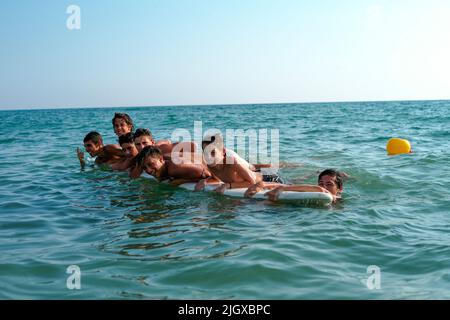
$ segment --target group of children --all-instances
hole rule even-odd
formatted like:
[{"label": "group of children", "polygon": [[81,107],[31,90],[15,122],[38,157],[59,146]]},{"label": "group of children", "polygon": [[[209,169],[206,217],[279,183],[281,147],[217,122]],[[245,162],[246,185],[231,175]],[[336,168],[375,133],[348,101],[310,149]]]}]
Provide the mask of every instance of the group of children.
[{"label": "group of children", "polygon": [[[263,190],[271,190],[265,193],[271,201],[276,201],[283,191],[312,192],[325,192],[331,194],[336,202],[339,198],[343,190],[343,181],[344,175],[332,169],[325,170],[318,176],[318,185],[290,185],[284,184],[278,175],[265,175],[261,173],[261,169],[269,165],[250,164],[233,151],[226,149],[223,145],[223,138],[220,134],[205,136],[202,141],[202,155],[200,161],[193,161],[197,154],[195,142],[184,142],[174,143],[169,140],[156,141],[148,129],[135,129],[131,117],[124,113],[115,113],[112,123],[115,133],[118,137],[119,144],[104,145],[101,135],[97,132],[89,132],[84,139],[84,148],[91,156],[96,158],[95,163],[108,165],[112,170],[128,171],[130,178],[138,178],[145,172],[153,176],[159,181],[167,180],[174,186],[189,182],[196,183],[195,190],[200,191],[210,184],[218,186],[213,190],[222,194],[226,189],[241,188],[246,188],[245,197],[251,197]],[[77,148],[77,153],[82,169],[85,165],[84,153]]]}]

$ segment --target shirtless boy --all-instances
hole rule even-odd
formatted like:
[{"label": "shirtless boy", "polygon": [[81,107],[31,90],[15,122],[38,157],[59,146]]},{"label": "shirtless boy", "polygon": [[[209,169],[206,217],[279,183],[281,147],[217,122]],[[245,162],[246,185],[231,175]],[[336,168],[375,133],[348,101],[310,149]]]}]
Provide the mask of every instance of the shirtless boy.
[{"label": "shirtless boy", "polygon": [[171,184],[176,186],[188,182],[197,182],[203,179],[209,178],[211,174],[206,166],[202,164],[184,163],[180,164],[176,164],[172,162],[169,156],[164,156],[160,148],[153,146],[147,146],[138,155],[137,161],[141,168],[151,175],[158,179],[160,181],[169,180]]},{"label": "shirtless boy", "polygon": [[[90,155],[92,157],[96,157],[95,164],[104,164],[111,165],[115,163],[120,162],[123,158],[122,150],[115,145],[104,145],[103,143],[102,136],[98,132],[92,131],[87,134],[83,140],[85,149]],[[85,165],[84,153],[77,147],[77,155],[82,169]]]},{"label": "shirtless boy", "polygon": [[164,155],[170,155],[176,146],[179,151],[187,150],[192,153],[196,152],[195,151],[195,144],[191,142],[179,142],[173,143],[169,140],[165,140],[155,141],[150,131],[147,129],[138,128],[134,134],[134,141],[137,148],[139,152],[144,148],[148,146],[155,146],[161,149]]},{"label": "shirtless boy", "polygon": [[119,137],[123,135],[128,133],[133,132],[134,128],[133,122],[131,118],[128,114],[124,113],[115,113],[115,114],[112,120],[112,124],[114,129],[115,134]]},{"label": "shirtless boy", "polygon": [[138,155],[138,151],[134,143],[132,132],[119,136],[119,143],[122,149],[124,157],[122,161],[112,164],[111,167],[114,170],[121,170],[119,171],[127,170],[133,168],[136,164],[136,156]]},{"label": "shirtless boy", "polygon": [[[212,136],[204,138],[202,142],[202,148],[204,151],[205,162],[213,177],[223,183],[219,187],[214,190],[219,193],[223,193],[226,189],[241,188],[247,188],[259,182],[263,182],[263,176],[258,172],[254,172],[254,167],[240,157],[235,153],[224,148],[223,143],[223,137],[219,134],[217,134]],[[198,182],[195,189],[197,191],[204,189],[207,184],[211,183],[211,178],[207,179],[204,179]],[[272,183],[266,183],[266,185],[272,185]]]},{"label": "shirtless boy", "polygon": [[319,174],[318,179],[318,185],[285,185],[281,184],[277,185],[264,185],[264,183],[258,183],[249,188],[246,193],[246,197],[250,197],[258,192],[267,189],[273,189],[265,194],[271,201],[277,201],[279,197],[284,191],[307,192],[324,192],[332,195],[334,203],[341,199],[341,195],[343,191],[344,178],[348,177],[345,173],[337,171],[333,169],[326,169]]},{"label": "shirtless boy", "polygon": [[139,153],[140,152],[146,147],[149,146],[154,146],[158,147],[162,150],[164,154],[170,154],[171,150],[173,149],[169,146],[171,146],[171,142],[168,140],[164,140],[155,142],[155,141],[152,134],[149,129],[140,128],[135,131],[134,136],[133,135],[135,145]]}]

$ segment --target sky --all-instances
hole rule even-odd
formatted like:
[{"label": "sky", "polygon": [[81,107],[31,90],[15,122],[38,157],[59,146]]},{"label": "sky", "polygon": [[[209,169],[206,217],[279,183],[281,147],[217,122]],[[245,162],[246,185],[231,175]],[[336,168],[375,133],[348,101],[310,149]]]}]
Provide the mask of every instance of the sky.
[{"label": "sky", "polygon": [[[225,0],[70,0],[19,0],[0,2],[0,109],[31,108],[144,106],[259,103],[450,99],[450,1],[446,0]],[[80,7],[80,29],[69,30],[67,9],[71,4]]]}]

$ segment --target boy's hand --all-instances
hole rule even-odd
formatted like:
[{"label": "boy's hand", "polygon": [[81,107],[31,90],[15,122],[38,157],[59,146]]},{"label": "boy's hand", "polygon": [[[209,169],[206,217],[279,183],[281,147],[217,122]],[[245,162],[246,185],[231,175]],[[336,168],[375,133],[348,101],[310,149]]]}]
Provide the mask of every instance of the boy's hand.
[{"label": "boy's hand", "polygon": [[214,192],[218,193],[223,195],[226,189],[226,184],[221,184],[220,186],[215,189],[214,188]]},{"label": "boy's hand", "polygon": [[85,160],[84,159],[84,154],[78,147],[76,150],[78,159],[81,161]]},{"label": "boy's hand", "polygon": [[249,187],[246,191],[244,195],[244,197],[249,198],[253,197],[254,195],[262,190],[263,190],[264,184],[265,183],[261,181]]},{"label": "boy's hand", "polygon": [[76,150],[78,159],[79,159],[80,165],[82,170],[83,168],[84,170],[85,165],[84,154],[78,147]]},{"label": "boy's hand", "polygon": [[265,196],[267,196],[270,201],[277,201],[280,195],[284,190],[283,187],[280,186],[266,193],[265,192]]},{"label": "boy's hand", "polygon": [[199,181],[198,181],[195,186],[194,191],[200,191],[204,190],[207,184],[207,182],[206,184],[207,179],[203,179]]},{"label": "boy's hand", "polygon": [[129,169],[129,177],[132,179],[136,179],[138,178],[142,175],[143,171],[140,166],[136,164],[136,165]]}]

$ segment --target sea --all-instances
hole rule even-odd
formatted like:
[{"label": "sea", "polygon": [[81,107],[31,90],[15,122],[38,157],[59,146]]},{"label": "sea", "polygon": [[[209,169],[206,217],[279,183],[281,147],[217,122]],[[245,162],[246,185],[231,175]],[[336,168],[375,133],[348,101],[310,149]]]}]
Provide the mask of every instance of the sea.
[{"label": "sea", "polygon": [[[450,101],[398,101],[392,102],[305,103],[275,104],[55,109],[0,111],[0,299],[450,299]],[[157,140],[170,139],[177,128],[193,132],[195,122],[201,122],[203,129],[278,130],[278,143],[281,176],[293,183],[317,184],[317,173],[329,167],[347,173],[342,201],[332,206],[309,206],[250,199],[237,199],[206,192],[193,192],[157,183],[146,178],[129,179],[126,173],[90,166],[81,171],[75,149],[83,146],[83,138],[90,131],[100,131],[106,144],[118,143],[111,122],[115,112],[129,113],[138,128],[149,128]],[[410,140],[414,153],[388,157],[385,144],[392,136]]]}]

